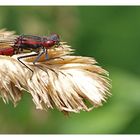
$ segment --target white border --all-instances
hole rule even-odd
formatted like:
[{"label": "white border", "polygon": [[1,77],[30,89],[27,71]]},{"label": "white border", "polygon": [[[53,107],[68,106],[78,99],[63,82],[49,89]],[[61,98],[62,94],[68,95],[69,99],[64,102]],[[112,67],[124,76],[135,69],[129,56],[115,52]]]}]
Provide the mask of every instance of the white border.
[{"label": "white border", "polygon": [[58,6],[71,5],[71,6],[78,5],[140,5],[140,0],[0,0],[0,5],[16,5],[14,6],[19,5],[30,5],[34,6],[34,5],[38,6],[42,6],[44,5],[49,6],[54,5]]},{"label": "white border", "polygon": [[[106,6],[111,6],[116,5],[118,6],[127,5],[131,6],[140,5],[140,0],[0,0],[0,5],[3,6],[7,5],[16,6],[22,6],[20,5],[29,6],[66,6],[90,6],[94,5],[101,6],[105,5]],[[17,140],[21,139],[26,140],[24,139],[42,140],[47,138],[49,140],[55,140],[53,139],[60,140],[72,140],[76,139],[83,140],[81,139],[96,140],[121,140],[119,139],[128,140],[140,140],[140,135],[2,135],[1,134],[0,139],[12,139]]]}]

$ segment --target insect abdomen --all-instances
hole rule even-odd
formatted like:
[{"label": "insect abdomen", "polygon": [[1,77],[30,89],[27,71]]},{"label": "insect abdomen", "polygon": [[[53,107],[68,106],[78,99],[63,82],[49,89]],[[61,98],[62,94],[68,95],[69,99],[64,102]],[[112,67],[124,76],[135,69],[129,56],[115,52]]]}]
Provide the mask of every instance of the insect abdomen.
[{"label": "insect abdomen", "polygon": [[14,48],[2,48],[4,49],[0,49],[0,55],[4,55],[11,56],[14,54]]}]

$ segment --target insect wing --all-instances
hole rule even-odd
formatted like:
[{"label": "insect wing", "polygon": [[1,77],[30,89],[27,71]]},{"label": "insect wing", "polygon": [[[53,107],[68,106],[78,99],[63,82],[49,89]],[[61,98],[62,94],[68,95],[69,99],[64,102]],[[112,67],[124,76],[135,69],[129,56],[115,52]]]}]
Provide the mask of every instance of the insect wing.
[{"label": "insect wing", "polygon": [[30,45],[35,44],[40,44],[42,40],[42,38],[38,36],[26,35],[25,34],[22,38],[22,43],[25,44],[29,44],[27,45],[32,44]]}]

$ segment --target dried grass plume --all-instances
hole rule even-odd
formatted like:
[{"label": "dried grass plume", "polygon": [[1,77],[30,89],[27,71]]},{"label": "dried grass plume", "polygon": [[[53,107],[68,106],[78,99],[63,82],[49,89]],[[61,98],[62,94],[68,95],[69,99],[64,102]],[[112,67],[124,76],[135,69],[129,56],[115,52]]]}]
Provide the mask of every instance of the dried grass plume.
[{"label": "dried grass plume", "polygon": [[[49,49],[48,53],[50,60],[46,61],[43,55],[35,67],[32,62],[36,57],[32,57],[27,59],[23,59],[24,63],[30,67],[34,72],[33,76],[31,72],[17,60],[17,57],[24,54],[13,55],[12,57],[0,55],[0,95],[5,103],[6,103],[10,100],[16,105],[21,98],[24,90],[28,92],[32,97],[33,101],[35,104],[37,109],[45,110],[49,108],[56,108],[64,112],[79,112],[82,110],[89,111],[95,107],[101,106],[103,102],[107,99],[108,95],[110,95],[110,83],[108,76],[108,72],[101,68],[93,58],[89,57],[76,56],[72,55],[73,51],[74,51],[71,47],[67,45],[62,43],[62,47],[58,48]],[[15,36],[13,32],[9,32],[4,30],[0,30],[0,34],[4,34],[5,38],[8,33],[8,36],[6,37],[11,39],[9,43],[6,41],[5,46],[11,47],[12,41]],[[4,44],[0,42],[0,48],[2,48]]]}]

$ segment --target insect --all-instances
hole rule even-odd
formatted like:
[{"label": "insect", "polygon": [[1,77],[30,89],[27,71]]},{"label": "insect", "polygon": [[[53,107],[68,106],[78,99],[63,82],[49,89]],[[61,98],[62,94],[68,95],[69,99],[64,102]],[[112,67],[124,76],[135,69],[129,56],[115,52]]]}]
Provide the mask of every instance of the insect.
[{"label": "insect", "polygon": [[17,54],[23,52],[23,50],[28,50],[36,52],[36,54],[33,54],[21,56],[17,58],[20,63],[21,63],[33,72],[33,70],[29,68],[26,64],[21,61],[20,59],[34,56],[37,56],[33,62],[34,66],[35,64],[40,58],[44,53],[47,61],[49,59],[48,56],[47,50],[50,48],[54,47],[52,46],[58,47],[60,44],[60,40],[59,35],[55,34],[51,34],[50,36],[42,36],[44,37],[29,35],[21,35],[15,39],[14,45],[12,46],[14,49],[14,54]]},{"label": "insect", "polygon": [[0,55],[3,55],[12,56],[12,55],[21,53],[25,50],[33,51],[37,53],[35,54],[33,54],[21,56],[17,58],[19,62],[23,64],[24,66],[30,70],[32,70],[31,71],[33,75],[33,70],[20,60],[20,59],[29,57],[36,56],[35,60],[33,62],[34,65],[36,65],[35,63],[39,60],[42,55],[45,54],[46,60],[50,59],[48,57],[48,55],[47,50],[53,47],[59,47],[60,45],[60,40],[59,35],[55,34],[52,34],[48,36],[42,36],[26,35],[21,35],[17,37],[16,38],[10,48],[8,45],[8,47],[6,46],[7,42],[11,43],[14,41],[4,40],[0,40]]}]

